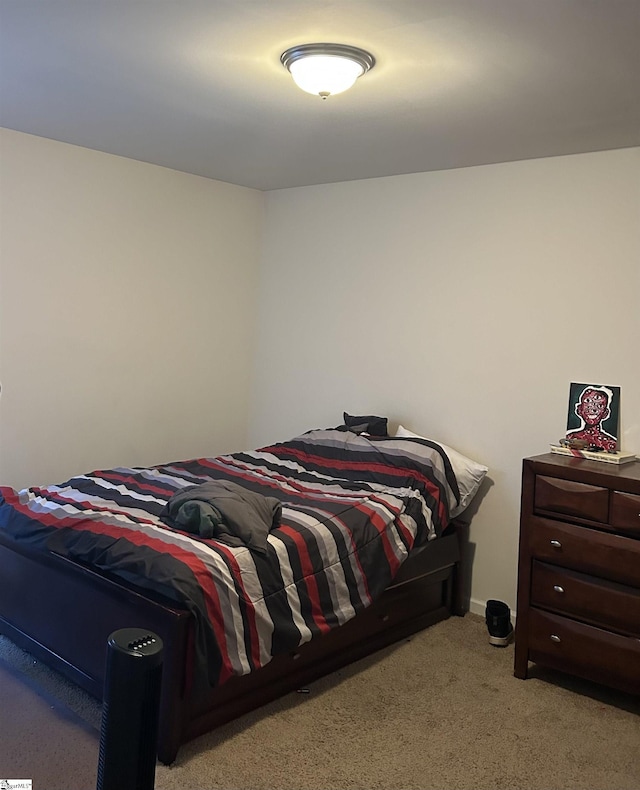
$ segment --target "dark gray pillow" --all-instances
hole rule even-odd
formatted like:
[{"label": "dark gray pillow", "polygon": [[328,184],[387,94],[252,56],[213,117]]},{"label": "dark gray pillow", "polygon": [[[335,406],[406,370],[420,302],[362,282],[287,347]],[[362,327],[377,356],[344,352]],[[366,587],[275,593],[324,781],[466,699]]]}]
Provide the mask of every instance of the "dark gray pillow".
[{"label": "dark gray pillow", "polygon": [[354,416],[344,412],[343,416],[345,426],[351,431],[358,434],[363,433],[367,433],[373,436],[380,436],[384,437],[388,436],[387,423],[387,418],[372,415],[362,416]]}]

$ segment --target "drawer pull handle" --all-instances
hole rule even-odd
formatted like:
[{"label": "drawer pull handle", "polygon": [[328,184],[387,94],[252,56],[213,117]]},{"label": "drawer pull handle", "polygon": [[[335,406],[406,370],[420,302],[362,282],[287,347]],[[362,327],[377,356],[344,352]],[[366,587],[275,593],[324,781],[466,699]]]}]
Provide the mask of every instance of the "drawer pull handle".
[{"label": "drawer pull handle", "polygon": [[561,548],[562,545],[560,541],[553,539],[555,540],[551,540],[550,543],[554,548]]},{"label": "drawer pull handle", "polygon": [[561,638],[559,636],[555,634],[551,634],[550,637],[551,641],[556,642],[554,643],[559,643],[561,642]]},{"label": "drawer pull handle", "polygon": [[553,588],[553,590],[557,593],[561,594],[564,593],[564,589],[562,586],[558,585],[554,585]]}]

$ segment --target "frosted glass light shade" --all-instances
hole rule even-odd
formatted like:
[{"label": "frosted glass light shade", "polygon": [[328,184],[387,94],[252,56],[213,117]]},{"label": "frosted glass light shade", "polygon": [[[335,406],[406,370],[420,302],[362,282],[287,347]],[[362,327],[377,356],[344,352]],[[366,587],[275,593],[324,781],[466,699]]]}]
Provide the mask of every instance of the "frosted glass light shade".
[{"label": "frosted glass light shade", "polygon": [[342,92],[351,87],[363,72],[363,68],[360,64],[346,58],[330,55],[312,55],[301,59],[291,64],[290,71],[295,83],[303,90],[309,93],[323,96],[334,95]]},{"label": "frosted glass light shade", "polygon": [[364,50],[339,44],[309,44],[290,48],[281,55],[281,62],[290,72],[297,85],[306,92],[326,98],[344,91],[351,87],[360,76],[373,67],[375,61],[372,55]]}]

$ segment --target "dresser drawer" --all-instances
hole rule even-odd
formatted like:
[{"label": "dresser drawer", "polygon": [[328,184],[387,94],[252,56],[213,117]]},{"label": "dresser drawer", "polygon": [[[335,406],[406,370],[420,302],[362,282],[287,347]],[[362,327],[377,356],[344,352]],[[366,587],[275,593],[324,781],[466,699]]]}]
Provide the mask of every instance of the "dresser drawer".
[{"label": "dresser drawer", "polygon": [[529,533],[529,549],[534,558],[624,584],[640,587],[640,541],[633,538],[610,534],[596,530],[555,521],[535,516],[531,518]]},{"label": "dresser drawer", "polygon": [[566,614],[577,617],[590,623],[640,637],[640,589],[610,582],[602,579],[537,561],[533,561],[532,577],[531,602],[534,606],[551,609],[561,614]]},{"label": "dresser drawer", "polygon": [[607,523],[609,510],[609,489],[602,487],[589,485],[559,478],[537,475],[535,479],[534,509],[548,511],[603,523]]},{"label": "dresser drawer", "polygon": [[619,635],[560,616],[532,608],[530,612],[529,629],[529,658],[536,662],[627,690],[633,693],[640,693],[640,639]]},{"label": "dresser drawer", "polygon": [[616,527],[632,534],[637,534],[640,538],[640,496],[634,494],[617,491],[613,491],[611,499],[611,509],[610,522],[612,526]]}]

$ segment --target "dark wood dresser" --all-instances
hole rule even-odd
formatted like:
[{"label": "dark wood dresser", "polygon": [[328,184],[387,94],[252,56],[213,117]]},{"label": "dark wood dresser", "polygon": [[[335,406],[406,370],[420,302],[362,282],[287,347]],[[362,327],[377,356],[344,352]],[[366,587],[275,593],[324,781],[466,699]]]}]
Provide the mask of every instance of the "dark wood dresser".
[{"label": "dark wood dresser", "polygon": [[523,461],[515,658],[514,675],[519,678],[527,678],[529,661],[586,678],[631,693],[640,694],[640,461],[617,465],[546,453]]}]

